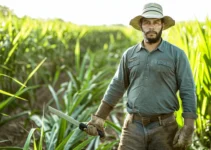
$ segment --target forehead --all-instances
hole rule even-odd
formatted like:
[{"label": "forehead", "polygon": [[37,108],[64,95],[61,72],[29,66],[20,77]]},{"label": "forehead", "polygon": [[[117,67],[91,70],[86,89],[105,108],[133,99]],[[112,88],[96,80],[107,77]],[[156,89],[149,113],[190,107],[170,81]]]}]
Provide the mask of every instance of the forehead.
[{"label": "forehead", "polygon": [[161,19],[159,18],[142,18],[142,21],[161,21]]}]

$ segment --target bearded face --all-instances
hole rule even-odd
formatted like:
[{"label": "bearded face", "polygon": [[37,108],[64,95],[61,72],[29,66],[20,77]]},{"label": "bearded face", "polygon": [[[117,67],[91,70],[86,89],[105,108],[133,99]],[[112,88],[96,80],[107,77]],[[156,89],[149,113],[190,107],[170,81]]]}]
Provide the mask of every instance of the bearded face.
[{"label": "bearded face", "polygon": [[153,19],[143,18],[143,20],[141,22],[141,26],[145,42],[150,43],[148,44],[152,44],[158,42],[161,38],[163,26],[162,20],[160,19]]}]

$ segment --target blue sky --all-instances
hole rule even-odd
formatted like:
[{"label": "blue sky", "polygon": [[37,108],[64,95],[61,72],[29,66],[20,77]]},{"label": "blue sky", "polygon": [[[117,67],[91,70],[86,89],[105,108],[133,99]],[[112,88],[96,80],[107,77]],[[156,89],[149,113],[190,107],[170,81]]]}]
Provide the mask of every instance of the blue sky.
[{"label": "blue sky", "polygon": [[21,17],[25,15],[30,16],[34,18],[41,18],[45,19],[52,18],[60,18],[66,21],[69,21],[77,24],[98,25],[107,24],[105,25],[114,24],[121,24],[128,25],[130,19],[140,14],[143,6],[146,2],[155,2],[159,3],[163,6],[164,14],[170,16],[176,20],[176,21],[193,20],[196,18],[199,20],[205,20],[206,16],[210,16],[208,17],[211,18],[211,11],[209,3],[207,3],[211,0],[153,0],[155,1],[147,0],[0,0],[0,5],[6,6],[13,10],[17,15]]}]

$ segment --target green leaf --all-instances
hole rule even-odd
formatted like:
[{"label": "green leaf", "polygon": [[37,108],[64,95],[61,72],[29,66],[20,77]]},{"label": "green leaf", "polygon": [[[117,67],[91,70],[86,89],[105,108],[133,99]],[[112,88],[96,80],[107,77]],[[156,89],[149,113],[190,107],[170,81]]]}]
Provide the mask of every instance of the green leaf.
[{"label": "green leaf", "polygon": [[43,114],[42,119],[41,132],[39,144],[38,150],[43,150],[44,134],[44,112],[45,114],[44,105],[43,108]]},{"label": "green leaf", "polygon": [[54,123],[50,133],[50,140],[48,140],[49,144],[48,148],[46,149],[50,150],[55,149],[57,136],[58,135],[59,127],[58,123],[55,123],[55,125]]},{"label": "green leaf", "polygon": [[56,105],[59,110],[61,110],[61,109],[60,105],[59,100],[56,93],[51,85],[48,85],[48,87],[55,101]]},{"label": "green leaf", "polygon": [[110,121],[106,120],[106,123],[116,131],[119,133],[121,133],[121,127],[117,126],[117,125]]},{"label": "green leaf", "polygon": [[65,119],[61,119],[58,133],[57,144],[55,145],[59,145],[63,140],[65,133],[65,132],[67,128],[67,121]]},{"label": "green leaf", "polygon": [[85,148],[90,142],[91,141],[95,138],[97,137],[92,137],[94,136],[90,137],[86,140],[84,141],[73,149],[74,150],[80,150]]},{"label": "green leaf", "polygon": [[[47,58],[44,58],[36,67],[28,76],[25,82],[24,81],[24,85],[26,85],[28,81],[37,71],[45,61]],[[24,87],[23,85],[19,90],[19,91],[23,89]]]},{"label": "green leaf", "polygon": [[29,147],[31,142],[31,138],[33,134],[35,131],[36,130],[38,129],[36,128],[32,128],[29,133],[26,141],[24,145],[23,150],[29,150]]},{"label": "green leaf", "polygon": [[81,70],[80,69],[80,43],[79,39],[77,39],[75,47],[75,62],[77,71]]},{"label": "green leaf", "polygon": [[0,93],[5,94],[3,95],[7,95],[11,97],[17,98],[21,100],[28,101],[25,99],[20,97],[5,91],[1,90],[0,89]]},{"label": "green leaf", "polygon": [[26,86],[16,79],[4,74],[1,74],[0,72],[0,76],[4,76],[11,79],[22,86],[26,87]]},{"label": "green leaf", "polygon": [[64,138],[61,143],[57,146],[55,150],[63,150],[65,145],[69,139],[70,139],[74,132],[74,130],[70,132],[67,137]]},{"label": "green leaf", "polygon": [[18,45],[17,42],[9,52],[7,58],[4,63],[4,65],[6,65],[10,59],[10,58],[15,51]]},{"label": "green leaf", "polygon": [[[12,103],[15,99],[15,97],[13,96],[11,97],[9,97],[9,98],[5,100],[0,103],[0,111],[1,111],[5,108],[7,108],[5,107]],[[30,86],[32,87],[28,87],[22,90],[15,93],[15,96],[18,96],[31,89],[34,89],[40,86]],[[1,94],[1,90],[0,92]]]}]

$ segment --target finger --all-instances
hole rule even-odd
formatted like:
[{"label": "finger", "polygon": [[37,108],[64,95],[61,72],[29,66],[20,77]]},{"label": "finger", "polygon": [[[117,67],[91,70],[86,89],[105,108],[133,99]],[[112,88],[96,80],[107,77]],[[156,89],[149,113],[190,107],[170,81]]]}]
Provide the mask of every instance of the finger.
[{"label": "finger", "polygon": [[98,134],[97,128],[91,125],[88,125],[85,131],[86,133],[90,135],[97,136]]}]

